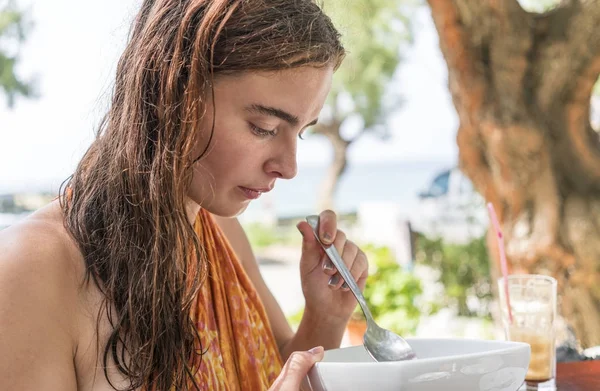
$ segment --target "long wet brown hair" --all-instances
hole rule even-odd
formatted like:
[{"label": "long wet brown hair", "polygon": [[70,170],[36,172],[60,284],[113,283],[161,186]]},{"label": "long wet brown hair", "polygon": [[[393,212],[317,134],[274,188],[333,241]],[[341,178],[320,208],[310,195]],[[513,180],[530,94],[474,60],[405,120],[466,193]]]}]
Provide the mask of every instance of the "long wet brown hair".
[{"label": "long wet brown hair", "polygon": [[104,349],[103,362],[107,379],[116,390],[105,368],[113,361],[128,380],[127,390],[145,387],[160,390],[198,388],[188,363],[194,355],[201,353],[202,330],[197,330],[190,318],[190,310],[204,277],[205,263],[202,247],[186,215],[185,200],[194,162],[203,156],[191,156],[200,131],[212,136],[213,129],[198,129],[208,99],[214,99],[212,85],[215,75],[257,70],[280,70],[303,66],[339,66],[344,54],[339,35],[330,20],[313,0],[145,0],[133,24],[128,43],[118,65],[111,106],[98,131],[97,137],[62,190],[62,204],[66,227],[81,248],[87,268],[86,281],[91,277],[106,298],[103,306],[113,330]]}]

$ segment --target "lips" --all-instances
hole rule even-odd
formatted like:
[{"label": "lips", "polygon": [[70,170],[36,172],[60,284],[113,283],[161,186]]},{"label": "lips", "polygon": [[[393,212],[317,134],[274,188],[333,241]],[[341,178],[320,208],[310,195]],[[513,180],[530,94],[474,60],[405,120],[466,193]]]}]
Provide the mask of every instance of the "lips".
[{"label": "lips", "polygon": [[262,193],[265,193],[271,190],[273,188],[249,188],[241,186],[239,187],[244,195],[249,199],[255,199],[259,198]]}]

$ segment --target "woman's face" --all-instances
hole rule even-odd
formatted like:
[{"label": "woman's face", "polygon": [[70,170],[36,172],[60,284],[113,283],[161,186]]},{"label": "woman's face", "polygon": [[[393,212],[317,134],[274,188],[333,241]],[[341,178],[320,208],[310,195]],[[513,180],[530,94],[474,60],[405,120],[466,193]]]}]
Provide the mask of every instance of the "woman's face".
[{"label": "woman's face", "polygon": [[[207,154],[195,164],[192,181],[188,194],[189,198],[201,207],[216,215],[232,218],[244,211],[252,199],[257,199],[263,193],[273,189],[277,179],[292,179],[297,173],[296,157],[297,143],[305,128],[315,123],[330,89],[333,69],[329,67],[317,69],[309,66],[276,72],[249,72],[244,74],[219,76],[215,80],[214,90],[215,98],[214,133]],[[196,151],[198,156],[206,148],[213,123],[213,106],[209,98],[206,114],[201,123],[201,132]]]}]

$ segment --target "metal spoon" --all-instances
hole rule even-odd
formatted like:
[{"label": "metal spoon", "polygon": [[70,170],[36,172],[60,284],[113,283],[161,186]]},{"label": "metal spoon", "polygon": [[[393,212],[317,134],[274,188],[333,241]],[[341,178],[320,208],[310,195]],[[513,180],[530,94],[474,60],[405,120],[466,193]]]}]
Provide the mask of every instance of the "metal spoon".
[{"label": "metal spoon", "polygon": [[306,220],[312,228],[316,238],[356,298],[365,316],[367,323],[367,329],[363,338],[365,348],[375,361],[399,361],[410,360],[416,358],[416,354],[408,343],[400,336],[386,329],[382,328],[376,324],[370,311],[363,295],[343,260],[333,245],[326,246],[319,239],[318,231],[319,217],[315,215],[306,216]]}]

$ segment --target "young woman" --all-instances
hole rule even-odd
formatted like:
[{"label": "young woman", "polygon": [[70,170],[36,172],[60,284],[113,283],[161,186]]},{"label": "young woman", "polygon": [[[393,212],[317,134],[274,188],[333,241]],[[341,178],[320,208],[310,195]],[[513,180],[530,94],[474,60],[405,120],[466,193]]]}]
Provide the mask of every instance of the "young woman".
[{"label": "young woman", "polygon": [[[330,88],[332,75],[345,54],[336,29],[312,0],[145,0],[136,18],[129,41],[118,66],[112,104],[96,138],[66,185],[58,200],[0,234],[0,390],[269,390],[297,390],[310,367],[323,356],[323,348],[337,347],[356,301],[318,245],[307,222],[297,224],[303,238],[300,274],[306,303],[304,316],[297,332],[293,332],[262,278],[245,233],[235,217],[245,210],[250,201],[273,189],[278,179],[292,179],[296,173],[296,145],[304,130],[316,122]],[[367,258],[338,228],[334,212],[326,211],[320,214],[319,237],[337,247],[362,289],[367,275]]]}]

